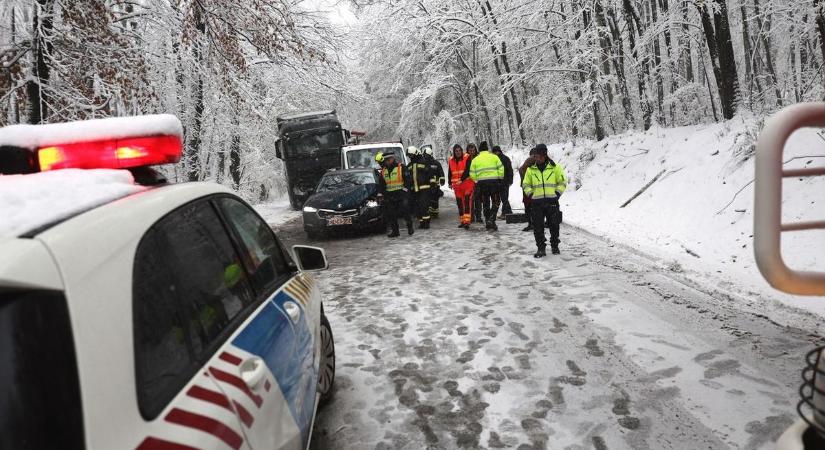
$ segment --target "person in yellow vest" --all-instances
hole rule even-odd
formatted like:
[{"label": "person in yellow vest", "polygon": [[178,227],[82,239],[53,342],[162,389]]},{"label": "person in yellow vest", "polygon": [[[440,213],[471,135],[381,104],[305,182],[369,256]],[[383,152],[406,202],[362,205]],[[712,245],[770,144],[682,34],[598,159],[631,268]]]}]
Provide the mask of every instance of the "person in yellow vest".
[{"label": "person in yellow vest", "polygon": [[546,144],[540,144],[535,147],[534,164],[526,170],[523,182],[523,188],[525,195],[531,199],[531,219],[537,248],[534,258],[541,258],[546,256],[546,241],[544,229],[545,220],[550,224],[550,241],[552,253],[559,254],[559,240],[561,217],[559,201],[567,186],[566,174],[562,166],[549,159]]},{"label": "person in yellow vest", "polygon": [[505,173],[504,165],[499,157],[490,152],[489,145],[485,140],[479,146],[480,153],[472,160],[470,168],[470,176],[475,183],[481,197],[483,212],[487,230],[496,231],[498,228],[495,222],[500,202],[500,195],[501,185],[504,179]]},{"label": "person in yellow vest", "polygon": [[388,237],[394,238],[399,236],[398,217],[404,217],[409,235],[414,235],[414,230],[409,208],[409,197],[411,178],[408,170],[402,163],[396,162],[394,153],[378,153],[375,159],[381,167],[379,179],[379,199],[383,206],[385,221],[391,231]]},{"label": "person in yellow vest", "polygon": [[431,193],[432,188],[430,166],[424,159],[421,151],[418,147],[412,146],[408,146],[407,152],[410,159],[410,163],[408,169],[411,179],[410,187],[411,191],[412,209],[419,222],[419,229],[425,229],[429,228],[431,217],[430,213]]}]

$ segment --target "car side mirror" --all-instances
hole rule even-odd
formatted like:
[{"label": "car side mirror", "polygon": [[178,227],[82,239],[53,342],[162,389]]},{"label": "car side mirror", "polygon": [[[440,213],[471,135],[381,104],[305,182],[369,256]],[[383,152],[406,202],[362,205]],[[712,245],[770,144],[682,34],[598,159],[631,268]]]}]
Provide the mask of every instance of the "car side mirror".
[{"label": "car side mirror", "polygon": [[315,272],[327,270],[329,265],[323,249],[316,247],[297,245],[291,247],[299,270],[303,272]]},{"label": "car side mirror", "polygon": [[758,139],[755,167],[754,247],[757,265],[764,278],[775,288],[786,293],[801,295],[825,295],[825,272],[796,271],[789,268],[782,257],[781,244],[781,233],[825,229],[825,220],[791,223],[782,223],[782,184],[784,178],[799,178],[825,176],[825,167],[793,169],[784,169],[783,164],[785,145],[792,133],[798,129],[806,127],[820,128],[825,127],[825,102],[794,105],[786,108],[777,113],[767,121]]},{"label": "car side mirror", "polygon": [[282,149],[283,141],[280,140],[276,142],[276,146],[275,153],[277,158],[282,159],[283,159],[283,154]]}]

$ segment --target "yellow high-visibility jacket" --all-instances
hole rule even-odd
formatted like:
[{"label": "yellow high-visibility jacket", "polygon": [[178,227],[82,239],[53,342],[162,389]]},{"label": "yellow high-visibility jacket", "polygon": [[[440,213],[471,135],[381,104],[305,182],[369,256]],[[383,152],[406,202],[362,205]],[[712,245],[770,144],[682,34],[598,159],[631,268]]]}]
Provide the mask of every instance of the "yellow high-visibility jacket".
[{"label": "yellow high-visibility jacket", "polygon": [[566,175],[562,165],[548,162],[543,172],[535,164],[529,167],[526,172],[522,183],[522,187],[525,194],[535,200],[550,198],[556,198],[566,190],[567,184]]},{"label": "yellow high-visibility jacket", "polygon": [[499,157],[488,151],[482,151],[472,160],[470,168],[470,178],[475,182],[494,180],[503,180],[505,172],[504,166]]}]

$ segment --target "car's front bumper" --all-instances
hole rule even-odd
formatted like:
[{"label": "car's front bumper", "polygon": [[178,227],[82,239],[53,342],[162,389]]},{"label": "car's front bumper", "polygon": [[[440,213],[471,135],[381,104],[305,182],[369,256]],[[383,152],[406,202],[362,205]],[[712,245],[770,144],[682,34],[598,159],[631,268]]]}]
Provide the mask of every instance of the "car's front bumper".
[{"label": "car's front bumper", "polygon": [[[342,212],[323,210],[316,212],[303,212],[303,217],[304,229],[307,231],[331,231],[337,229],[363,229],[373,227],[377,227],[383,220],[383,214],[381,208],[362,208],[354,212]],[[341,217],[352,220],[352,224],[340,225],[332,225],[330,220],[334,217]]]}]

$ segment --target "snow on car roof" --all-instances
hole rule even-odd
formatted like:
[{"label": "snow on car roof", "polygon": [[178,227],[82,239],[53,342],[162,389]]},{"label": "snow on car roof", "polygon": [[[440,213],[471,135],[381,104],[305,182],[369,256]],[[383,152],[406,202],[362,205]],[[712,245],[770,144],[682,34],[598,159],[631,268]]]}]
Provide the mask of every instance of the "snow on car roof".
[{"label": "snow on car roof", "polygon": [[376,148],[388,148],[392,147],[403,148],[403,144],[396,142],[385,142],[383,143],[373,143],[354,145],[342,147],[345,150],[371,149]]},{"label": "snow on car roof", "polygon": [[55,145],[77,143],[75,142],[167,135],[182,137],[183,133],[181,122],[176,116],[167,114],[99,119],[54,124],[32,125],[14,125],[0,128],[0,147],[7,146],[34,149]]},{"label": "snow on car roof", "polygon": [[0,210],[3,214],[0,218],[0,237],[16,237],[73,216],[93,208],[146,189],[147,188],[135,184],[131,172],[124,170],[98,169],[91,170],[68,169],[23,175],[0,175]]}]

